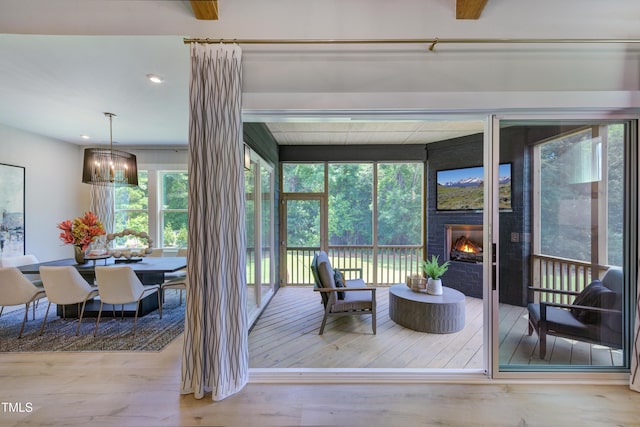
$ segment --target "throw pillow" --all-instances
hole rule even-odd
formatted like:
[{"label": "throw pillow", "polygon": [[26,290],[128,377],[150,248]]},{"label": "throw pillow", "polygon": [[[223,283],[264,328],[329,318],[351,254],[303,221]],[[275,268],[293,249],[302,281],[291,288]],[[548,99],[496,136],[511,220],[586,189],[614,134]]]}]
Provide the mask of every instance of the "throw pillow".
[{"label": "throw pillow", "polygon": [[[346,283],[345,282],[344,277],[340,271],[336,269],[334,269],[334,277],[335,283],[337,288],[342,288],[346,287]],[[339,301],[340,300],[344,300],[345,298],[345,292],[339,292],[337,293]]]},{"label": "throw pillow", "polygon": [[[595,280],[586,287],[574,300],[573,305],[577,305],[609,309],[615,304],[616,294],[602,284],[601,280]],[[586,309],[572,308],[571,311],[575,318],[581,322],[595,324],[600,322],[602,313]]]}]

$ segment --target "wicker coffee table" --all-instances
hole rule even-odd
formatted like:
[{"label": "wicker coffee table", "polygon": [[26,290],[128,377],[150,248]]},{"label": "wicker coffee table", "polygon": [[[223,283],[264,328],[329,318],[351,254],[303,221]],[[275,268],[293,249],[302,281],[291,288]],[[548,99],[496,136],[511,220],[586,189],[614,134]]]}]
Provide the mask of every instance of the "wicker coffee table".
[{"label": "wicker coffee table", "polygon": [[439,333],[453,333],[463,329],[465,322],[465,296],[461,292],[447,287],[443,287],[443,294],[438,296],[413,291],[405,284],[399,284],[389,287],[389,316],[395,322],[410,329],[422,332]]}]

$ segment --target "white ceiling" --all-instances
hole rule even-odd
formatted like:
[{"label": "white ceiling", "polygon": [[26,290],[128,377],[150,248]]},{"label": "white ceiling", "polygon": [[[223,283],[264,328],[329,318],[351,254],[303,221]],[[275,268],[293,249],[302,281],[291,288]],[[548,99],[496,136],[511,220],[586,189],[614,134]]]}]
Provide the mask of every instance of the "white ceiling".
[{"label": "white ceiling", "polygon": [[[639,38],[640,1],[620,0],[603,4],[601,0],[490,0],[478,21],[455,20],[455,0],[219,0],[219,21],[195,21],[188,1],[154,0],[0,0],[0,123],[75,144],[88,145],[109,143],[108,121],[102,112],[116,113],[113,128],[114,142],[127,146],[174,146],[187,144],[188,130],[189,47],[182,42],[185,37],[256,39],[468,38]],[[483,131],[482,103],[496,92],[515,99],[533,93],[639,91],[640,56],[635,45],[621,44],[590,46],[439,46],[431,53],[422,45],[325,46],[243,45],[243,103],[247,120],[265,121],[282,144],[412,143],[433,141]],[[162,76],[166,82],[156,87],[145,78],[150,72]],[[352,111],[367,112],[376,120],[353,120]],[[80,139],[81,134],[91,135],[89,142]]]}]

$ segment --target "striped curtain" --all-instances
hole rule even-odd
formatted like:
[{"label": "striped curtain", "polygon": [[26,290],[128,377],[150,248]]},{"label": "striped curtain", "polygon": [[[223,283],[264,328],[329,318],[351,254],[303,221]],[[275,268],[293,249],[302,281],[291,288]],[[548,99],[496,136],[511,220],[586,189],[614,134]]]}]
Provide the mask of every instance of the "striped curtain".
[{"label": "striped curtain", "polygon": [[188,263],[187,270],[189,285],[187,290],[185,331],[182,366],[181,393],[193,393],[196,398],[202,398],[206,392],[212,391],[212,400],[221,400],[241,390],[248,380],[248,328],[246,308],[245,200],[241,108],[241,50],[238,46],[198,44],[191,45],[190,114],[189,143]]},{"label": "striped curtain", "polygon": [[98,218],[102,222],[107,234],[113,233],[114,216],[114,189],[113,185],[90,185],[90,209]]},{"label": "striped curtain", "polygon": [[631,361],[630,389],[640,392],[640,283],[638,283],[637,289],[637,293],[635,301],[636,306],[635,315],[635,321],[633,324],[633,328],[635,329],[634,334],[633,346],[630,353]]}]

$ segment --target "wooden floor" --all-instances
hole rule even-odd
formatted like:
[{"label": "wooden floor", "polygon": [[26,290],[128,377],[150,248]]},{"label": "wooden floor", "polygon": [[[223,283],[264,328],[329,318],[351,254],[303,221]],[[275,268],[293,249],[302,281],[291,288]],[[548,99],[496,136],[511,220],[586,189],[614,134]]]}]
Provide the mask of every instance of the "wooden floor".
[{"label": "wooden floor", "polygon": [[[377,335],[372,335],[371,316],[330,316],[323,335],[318,335],[323,313],[320,296],[309,287],[284,287],[278,291],[250,333],[249,338],[250,368],[424,368],[483,369],[483,332],[482,299],[466,297],[466,321],[464,330],[450,334],[432,334],[413,331],[394,323],[388,316],[388,287],[377,288]],[[619,366],[623,363],[621,351],[570,340],[548,337],[546,358],[539,359],[537,335],[527,336],[527,316],[525,308],[502,304],[500,308],[500,365],[505,366],[536,365],[584,365]]]},{"label": "wooden floor", "polygon": [[220,402],[212,402],[209,394],[199,401],[191,395],[179,395],[182,343],[181,337],[159,353],[100,352],[80,353],[0,353],[0,426],[119,426],[240,426],[361,426],[365,427],[392,426],[510,426],[640,426],[640,393],[632,391],[625,385],[497,384],[303,384],[264,384],[250,383],[239,393]]},{"label": "wooden floor", "polygon": [[[640,426],[640,393],[632,391],[626,385],[508,384],[414,384],[262,384],[250,382],[241,392],[220,402],[212,402],[209,394],[202,400],[179,394],[182,346],[182,335],[161,352],[68,352],[46,353],[0,353],[0,426],[141,426],[265,426],[361,426],[365,427],[392,426],[505,426]],[[358,332],[363,337],[371,337],[366,326],[348,322],[332,326]],[[327,328],[326,339],[336,344],[340,330]],[[315,328],[309,335],[318,334]]]}]

